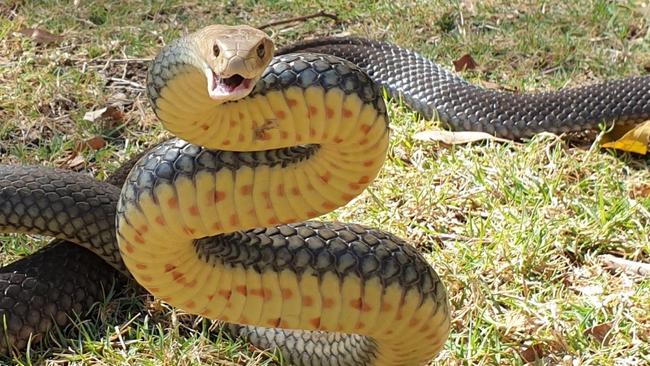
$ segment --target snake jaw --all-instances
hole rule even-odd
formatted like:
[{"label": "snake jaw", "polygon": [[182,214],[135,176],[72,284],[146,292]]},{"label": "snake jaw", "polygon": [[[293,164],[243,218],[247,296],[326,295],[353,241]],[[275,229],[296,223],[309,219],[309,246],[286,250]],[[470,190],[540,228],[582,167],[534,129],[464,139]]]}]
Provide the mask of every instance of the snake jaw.
[{"label": "snake jaw", "polygon": [[211,68],[207,67],[205,71],[207,81],[208,95],[213,100],[222,103],[240,99],[248,95],[255,86],[256,80],[244,77],[238,74],[235,74],[231,76],[225,77],[214,72]]}]

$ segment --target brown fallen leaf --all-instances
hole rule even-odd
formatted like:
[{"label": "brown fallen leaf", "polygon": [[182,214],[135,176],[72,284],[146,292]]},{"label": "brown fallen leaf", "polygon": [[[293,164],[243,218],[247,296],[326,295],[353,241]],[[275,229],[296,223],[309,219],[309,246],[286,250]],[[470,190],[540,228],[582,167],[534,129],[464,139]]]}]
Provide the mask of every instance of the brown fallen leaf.
[{"label": "brown fallen leaf", "polygon": [[468,143],[486,140],[491,140],[503,142],[510,142],[512,141],[494,136],[487,133],[474,131],[449,131],[441,130],[439,131],[425,131],[417,133],[413,136],[414,139],[422,141],[439,142],[449,145],[465,144]]},{"label": "brown fallen leaf", "polygon": [[116,106],[109,106],[102,108],[96,110],[85,113],[83,119],[87,121],[94,122],[100,122],[102,123],[101,127],[104,129],[110,129],[114,128],[124,121],[124,113]]},{"label": "brown fallen leaf", "polygon": [[98,150],[106,146],[106,142],[104,138],[100,136],[95,136],[84,141],[84,144],[88,147],[93,150]]},{"label": "brown fallen leaf", "polygon": [[519,352],[520,356],[525,363],[532,363],[543,358],[544,354],[543,348],[541,344],[532,344]]},{"label": "brown fallen leaf", "polygon": [[611,322],[605,322],[607,323],[602,323],[594,326],[585,330],[584,334],[592,337],[599,343],[603,346],[609,345],[614,335],[609,331],[613,328]]},{"label": "brown fallen leaf", "polygon": [[635,199],[642,199],[650,197],[650,184],[645,182],[636,182],[628,185],[628,197]]},{"label": "brown fallen leaf", "polygon": [[650,140],[650,120],[642,123],[634,125],[615,125],[611,131],[603,136],[603,138],[600,143],[600,146],[604,148],[610,148],[645,155],[647,152],[648,144]]},{"label": "brown fallen leaf", "polygon": [[52,43],[56,43],[61,41],[64,39],[63,36],[53,34],[43,29],[37,28],[23,28],[18,32],[32,39],[38,44],[42,44],[46,45]]},{"label": "brown fallen leaf", "polygon": [[453,61],[455,71],[458,72],[475,69],[478,66],[474,59],[468,54],[465,54],[459,58],[458,59]]}]

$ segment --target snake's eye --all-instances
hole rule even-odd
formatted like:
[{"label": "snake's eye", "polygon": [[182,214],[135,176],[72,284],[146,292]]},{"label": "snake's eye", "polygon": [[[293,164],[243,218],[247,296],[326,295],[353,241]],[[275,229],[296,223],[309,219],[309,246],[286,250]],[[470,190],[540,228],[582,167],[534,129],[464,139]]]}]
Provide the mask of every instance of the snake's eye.
[{"label": "snake's eye", "polygon": [[265,47],[263,43],[262,43],[258,45],[256,52],[259,58],[263,58],[265,55],[265,51],[266,53]]},{"label": "snake's eye", "polygon": [[218,45],[216,44],[214,44],[213,47],[213,53],[215,57],[218,57],[220,53],[220,49]]}]

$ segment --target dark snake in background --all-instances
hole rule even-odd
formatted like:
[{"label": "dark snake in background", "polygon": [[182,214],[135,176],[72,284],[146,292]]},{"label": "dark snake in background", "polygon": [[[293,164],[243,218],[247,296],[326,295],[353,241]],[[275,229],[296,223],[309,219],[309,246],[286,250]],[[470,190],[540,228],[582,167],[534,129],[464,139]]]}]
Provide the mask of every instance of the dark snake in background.
[{"label": "dark snake in background", "polygon": [[[41,167],[0,166],[0,231],[38,234],[65,238],[70,241],[56,240],[42,249],[3,268],[0,274],[0,316],[4,317],[6,330],[0,332],[0,350],[4,353],[23,350],[30,339],[34,345],[56,324],[63,327],[75,314],[84,314],[113,286],[122,287],[130,276],[117,249],[115,219],[122,185],[127,182],[124,194],[134,200],[146,189],[176,184],[176,178],[185,174],[198,174],[199,168],[209,166],[216,175],[230,168],[235,176],[242,167],[253,169],[264,166],[285,168],[310,159],[319,153],[318,144],[268,150],[264,155],[246,151],[237,157],[192,146],[174,138],[150,150],[142,160],[131,159],[103,183],[81,174]],[[486,89],[470,84],[415,53],[388,43],[357,38],[324,38],[299,43],[277,50],[271,64],[259,78],[252,95],[265,95],[274,91],[282,93],[291,87],[306,89],[316,87],[326,90],[345,90],[345,95],[356,95],[380,114],[384,112],[378,86],[385,88],[391,97],[399,98],[426,118],[436,117],[452,129],[481,131],[511,139],[526,138],[543,131],[559,133],[597,128],[599,123],[615,121],[620,124],[632,124],[650,119],[650,77],[636,77],[554,92],[530,94],[516,94]],[[340,285],[352,275],[383,292],[391,285],[402,286],[402,305],[409,304],[404,295],[414,290],[418,295],[408,317],[427,300],[435,307],[410,326],[425,329],[433,340],[428,350],[411,357],[409,348],[388,350],[373,338],[336,333],[281,330],[281,319],[265,328],[227,325],[229,332],[242,336],[261,348],[280,348],[285,359],[294,364],[380,364],[383,357],[392,357],[393,363],[411,364],[426,361],[439,349],[446,338],[449,316],[445,291],[437,276],[414,249],[389,234],[356,225],[323,223],[310,221],[195,240],[193,250],[204,263],[224,266],[262,277],[270,272],[290,271],[299,279],[308,271],[314,271],[317,284],[325,283],[332,273]],[[168,85],[166,80],[156,82],[156,77],[171,79],[179,73],[175,65],[185,65],[188,45],[177,41],[164,49],[150,72],[148,91],[155,109],[161,109],[155,98]],[[351,307],[359,314],[381,304],[361,299]],[[170,277],[187,286],[192,281],[170,268]],[[126,178],[134,164],[137,171],[148,172],[153,181],[135,173]],[[440,316],[432,330],[420,321]],[[312,328],[324,330],[326,321],[320,319]],[[260,291],[260,297],[268,301],[273,292]],[[310,55],[305,53],[328,54],[348,61],[341,61],[335,57]],[[352,64],[356,65],[371,78],[372,84]],[[291,247],[292,240],[297,239],[304,245]],[[288,302],[283,287],[276,288]],[[266,129],[255,137],[264,140]],[[252,295],[251,285],[242,294]],[[230,83],[242,81],[223,77]],[[327,302],[320,298],[323,312]],[[269,243],[279,243],[272,251]],[[299,291],[310,291],[295,284]],[[164,164],[167,171],[154,165]],[[258,309],[260,315],[268,310]]]}]

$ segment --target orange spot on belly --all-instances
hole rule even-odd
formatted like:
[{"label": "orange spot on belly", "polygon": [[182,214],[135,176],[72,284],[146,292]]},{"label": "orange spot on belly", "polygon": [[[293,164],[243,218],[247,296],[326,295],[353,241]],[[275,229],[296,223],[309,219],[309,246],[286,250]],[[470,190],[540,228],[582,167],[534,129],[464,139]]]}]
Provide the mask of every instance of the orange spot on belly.
[{"label": "orange spot on belly", "polygon": [[240,194],[245,195],[249,194],[252,190],[252,186],[250,185],[243,185],[240,189]]},{"label": "orange spot on belly", "polygon": [[369,182],[370,180],[371,179],[367,176],[362,176],[358,181],[359,184],[365,184]]},{"label": "orange spot on belly", "polygon": [[372,160],[368,160],[363,162],[363,166],[367,167],[371,167],[369,166],[373,165],[374,161]]},{"label": "orange spot on belly", "polygon": [[384,312],[390,311],[392,309],[392,305],[388,303],[382,302],[380,310]]},{"label": "orange spot on belly", "polygon": [[139,243],[142,244],[146,243],[145,242],[143,238],[138,234],[137,233],[134,237],[134,240]]},{"label": "orange spot on belly", "polygon": [[341,137],[336,137],[334,140],[334,142],[338,144],[339,143],[343,142],[343,139],[339,138]]},{"label": "orange spot on belly", "polygon": [[234,226],[238,225],[239,221],[237,216],[236,214],[232,214],[230,217],[229,221],[230,225]]},{"label": "orange spot on belly", "polygon": [[360,130],[364,133],[368,133],[370,131],[371,127],[372,126],[364,124],[360,126]]},{"label": "orange spot on belly", "polygon": [[409,326],[413,326],[417,325],[420,321],[420,320],[416,318],[412,318],[409,322]]},{"label": "orange spot on belly", "polygon": [[347,201],[348,201],[352,200],[355,196],[353,195],[344,193],[344,194],[341,195],[342,200]]},{"label": "orange spot on belly", "polygon": [[229,145],[231,144],[229,143],[231,143],[229,139],[227,139],[222,142],[222,143],[224,146]]},{"label": "orange spot on belly", "polygon": [[214,204],[221,201],[225,199],[225,192],[213,190],[208,193],[208,203],[210,204]]},{"label": "orange spot on belly", "polygon": [[360,145],[364,145],[367,144],[368,140],[369,139],[365,138],[360,141],[359,142]]},{"label": "orange spot on belly", "polygon": [[167,203],[169,208],[172,209],[176,209],[178,206],[178,202],[176,197],[172,197],[170,198],[169,198]]},{"label": "orange spot on belly", "polygon": [[269,225],[277,225],[279,223],[279,219],[275,217],[270,218],[267,222],[268,224]]},{"label": "orange spot on belly", "polygon": [[314,217],[318,216],[318,213],[315,211],[309,211],[306,213],[308,217]]},{"label": "orange spot on belly", "polygon": [[334,112],[331,108],[327,107],[326,108],[325,110],[326,116],[329,120],[330,119],[334,116]]},{"label": "orange spot on belly", "polygon": [[164,272],[167,273],[172,271],[176,269],[177,267],[175,265],[169,264],[165,264],[164,268]]},{"label": "orange spot on belly", "polygon": [[147,232],[148,230],[148,226],[146,225],[141,225],[138,231],[139,231],[139,234],[143,234]]},{"label": "orange spot on belly", "polygon": [[280,133],[280,137],[283,139],[287,139],[288,137],[288,132],[286,131],[281,131]]},{"label": "orange spot on belly", "polygon": [[182,282],[182,281],[184,274],[178,271],[173,271],[171,274],[174,281],[178,282]]},{"label": "orange spot on belly", "polygon": [[140,277],[141,281],[146,282],[150,282],[152,281],[152,277],[148,275],[141,275]]},{"label": "orange spot on belly", "polygon": [[295,196],[296,196],[300,195],[300,191],[298,187],[294,187],[291,189],[291,193]]},{"label": "orange spot on belly", "polygon": [[232,127],[236,126],[237,125],[237,121],[235,120],[230,120],[229,122],[229,126]]},{"label": "orange spot on belly", "polygon": [[320,327],[321,319],[320,317],[315,317],[317,318],[310,319],[309,322],[314,328],[318,329]]},{"label": "orange spot on belly", "polygon": [[196,230],[192,228],[188,227],[183,227],[183,231],[186,232],[184,233],[190,236],[194,235]]},{"label": "orange spot on belly", "polygon": [[263,288],[261,289],[252,289],[250,290],[250,294],[253,296],[257,296],[261,297],[265,300],[270,300],[272,297],[272,291],[268,289]]},{"label": "orange spot on belly", "polygon": [[276,117],[279,119],[284,119],[286,117],[286,113],[284,111],[280,110],[279,110],[275,112]]},{"label": "orange spot on belly", "polygon": [[342,116],[346,118],[350,118],[352,116],[352,112],[349,110],[345,108],[343,108],[342,111]]},{"label": "orange spot on belly", "polygon": [[282,197],[283,197],[285,193],[284,189],[284,185],[283,184],[279,184],[276,189],[276,192],[277,196]]},{"label": "orange spot on belly", "polygon": [[328,183],[330,181],[331,177],[331,172],[328,171],[319,177],[326,183]]},{"label": "orange spot on belly", "polygon": [[332,202],[326,201],[327,202],[323,202],[322,207],[327,210],[333,210],[337,208],[337,205],[333,204]]},{"label": "orange spot on belly", "polygon": [[194,308],[195,306],[195,302],[192,300],[188,300],[184,305],[185,308],[190,309]]},{"label": "orange spot on belly", "polygon": [[163,217],[162,216],[158,216],[155,218],[155,222],[162,226],[164,226],[165,225],[165,221]]},{"label": "orange spot on belly", "polygon": [[135,265],[137,269],[143,270],[147,269],[147,266],[146,265],[141,263],[138,263]]},{"label": "orange spot on belly", "polygon": [[218,293],[218,295],[226,299],[226,300],[230,299],[231,295],[232,295],[232,291],[228,290],[219,290]]},{"label": "orange spot on belly", "polygon": [[310,128],[310,136],[312,136],[312,137],[316,135],[316,132],[314,128]]},{"label": "orange spot on belly", "polygon": [[211,301],[213,300],[215,295],[213,294],[211,294],[207,296],[208,300]]},{"label": "orange spot on belly", "polygon": [[203,124],[199,127],[203,130],[206,131],[209,129],[209,126],[205,124]]},{"label": "orange spot on belly", "polygon": [[308,113],[309,117],[315,116],[318,112],[318,109],[315,107],[310,105],[309,107],[308,105]]},{"label": "orange spot on belly", "polygon": [[313,301],[312,297],[307,295],[302,298],[302,303],[303,305],[308,307],[313,305]]},{"label": "orange spot on belly", "polygon": [[222,230],[222,228],[221,224],[217,222],[212,225],[212,227],[214,230],[218,230],[218,231]]},{"label": "orange spot on belly", "polygon": [[134,248],[130,243],[126,243],[125,246],[125,248],[128,253],[132,253],[134,252]]},{"label": "orange spot on belly", "polygon": [[247,295],[247,287],[245,286],[237,286],[235,289],[235,291],[245,296]]},{"label": "orange spot on belly", "polygon": [[191,216],[197,216],[199,215],[199,211],[197,206],[191,206],[188,211]]},{"label": "orange spot on belly", "polygon": [[283,288],[282,290],[281,288],[281,294],[283,299],[286,300],[292,297],[293,295],[293,294],[292,290],[287,288]]},{"label": "orange spot on belly", "polygon": [[349,185],[350,189],[357,191],[358,190],[362,187],[358,186],[360,185],[355,183],[350,183]]},{"label": "orange spot on belly", "polygon": [[293,107],[297,105],[297,100],[296,100],[292,98],[287,98],[287,104],[289,107]]}]

